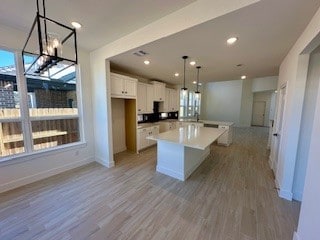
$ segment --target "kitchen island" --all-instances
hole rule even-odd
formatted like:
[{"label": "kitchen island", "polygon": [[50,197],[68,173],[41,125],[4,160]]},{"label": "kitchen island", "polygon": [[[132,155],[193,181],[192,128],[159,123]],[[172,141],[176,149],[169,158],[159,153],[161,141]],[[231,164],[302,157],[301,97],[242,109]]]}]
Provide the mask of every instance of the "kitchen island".
[{"label": "kitchen island", "polygon": [[193,125],[189,125],[155,135],[147,137],[148,139],[157,141],[157,162],[156,171],[183,181],[187,179],[191,174],[206,158],[210,153],[210,145],[220,137],[226,131],[225,129],[201,127]]}]

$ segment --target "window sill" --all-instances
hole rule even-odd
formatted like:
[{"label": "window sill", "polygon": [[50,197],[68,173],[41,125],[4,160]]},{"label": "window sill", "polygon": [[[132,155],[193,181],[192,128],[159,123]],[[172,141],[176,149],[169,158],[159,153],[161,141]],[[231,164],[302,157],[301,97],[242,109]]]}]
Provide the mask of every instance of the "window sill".
[{"label": "window sill", "polygon": [[70,151],[86,147],[88,143],[84,142],[79,142],[75,143],[67,144],[64,145],[48,149],[41,150],[35,151],[31,153],[24,153],[5,157],[0,159],[0,167],[19,163],[27,161],[30,161],[34,159],[48,156],[59,153],[64,152]]}]

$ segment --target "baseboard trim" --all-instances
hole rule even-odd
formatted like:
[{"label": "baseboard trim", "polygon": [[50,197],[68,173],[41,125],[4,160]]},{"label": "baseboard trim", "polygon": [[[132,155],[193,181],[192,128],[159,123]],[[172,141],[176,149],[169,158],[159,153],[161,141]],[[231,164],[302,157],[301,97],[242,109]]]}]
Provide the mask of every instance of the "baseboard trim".
[{"label": "baseboard trim", "polygon": [[301,202],[303,197],[303,193],[301,192],[293,192],[293,199]]},{"label": "baseboard trim", "polygon": [[115,166],[115,162],[114,161],[108,162],[104,161],[104,159],[100,157],[96,156],[95,161],[102,165],[103,166],[107,167],[108,168],[114,167]]},{"label": "baseboard trim", "polygon": [[293,239],[294,240],[301,240],[298,234],[296,233],[298,232],[294,232]]},{"label": "baseboard trim", "polygon": [[175,171],[173,171],[170,169],[169,169],[162,167],[157,166],[156,169],[157,172],[161,173],[166,175],[177,179],[181,181],[184,181],[185,179],[185,177],[181,174]]},{"label": "baseboard trim", "polygon": [[89,163],[94,162],[94,158],[90,157],[83,160],[79,161],[59,167],[42,172],[29,176],[18,179],[2,185],[0,185],[0,193],[1,193],[29,184],[58,174],[81,166]]},{"label": "baseboard trim", "polygon": [[268,162],[271,169],[274,170],[273,166],[273,162],[271,158],[271,153],[269,156]]},{"label": "baseboard trim", "polygon": [[293,195],[294,194],[290,191],[282,189],[278,181],[277,180],[276,178],[275,180],[275,184],[277,189],[278,195],[281,198],[285,199],[289,201],[292,201]]}]

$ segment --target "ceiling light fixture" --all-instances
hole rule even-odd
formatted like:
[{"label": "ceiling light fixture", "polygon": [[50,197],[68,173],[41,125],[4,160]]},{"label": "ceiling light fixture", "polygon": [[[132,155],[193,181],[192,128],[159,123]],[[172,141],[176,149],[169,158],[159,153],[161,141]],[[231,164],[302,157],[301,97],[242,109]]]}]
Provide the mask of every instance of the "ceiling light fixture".
[{"label": "ceiling light fixture", "polygon": [[175,73],[174,76],[177,77],[179,76],[179,73]]},{"label": "ceiling light fixture", "polygon": [[[42,14],[40,14],[39,7],[39,0],[36,0],[37,13],[22,51],[23,61],[25,61],[25,57],[32,58],[32,62],[27,64],[24,63],[24,74],[26,75],[47,77],[50,79],[55,75],[78,63],[76,30],[52,19],[46,17],[45,0],[42,0]],[[62,48],[65,43],[68,43],[68,48],[70,49],[68,57],[63,56]],[[58,65],[60,71],[50,72],[50,69]],[[32,42],[35,40],[36,38],[36,42]]]},{"label": "ceiling light fixture", "polygon": [[144,63],[145,65],[149,65],[150,63],[150,61],[149,60],[145,60]]},{"label": "ceiling light fixture", "polygon": [[240,77],[242,78],[241,79],[243,80],[247,78],[248,77],[244,75]]},{"label": "ceiling light fixture", "polygon": [[197,63],[195,61],[191,61],[190,64],[192,66],[193,66]]},{"label": "ceiling light fixture", "polygon": [[182,59],[184,60],[184,64],[183,73],[184,73],[183,80],[183,88],[181,88],[183,96],[184,94],[184,97],[187,93],[187,89],[188,90],[185,85],[185,78],[186,64],[186,59],[189,57],[187,56],[183,56]]},{"label": "ceiling light fixture", "polygon": [[72,26],[77,29],[79,29],[83,26],[78,22],[73,21],[72,23],[71,21]]},{"label": "ceiling light fixture", "polygon": [[228,45],[232,45],[239,39],[236,37],[232,37],[228,39],[227,42]]}]

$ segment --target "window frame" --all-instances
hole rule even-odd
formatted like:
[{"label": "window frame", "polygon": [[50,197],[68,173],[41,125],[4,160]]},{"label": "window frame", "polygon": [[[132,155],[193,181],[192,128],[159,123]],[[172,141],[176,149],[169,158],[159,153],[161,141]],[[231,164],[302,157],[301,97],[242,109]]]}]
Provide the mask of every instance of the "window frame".
[{"label": "window frame", "polygon": [[[32,131],[32,121],[38,121],[30,117],[28,102],[27,81],[23,71],[23,63],[22,54],[21,50],[15,49],[11,49],[0,45],[0,49],[6,51],[12,52],[14,56],[16,71],[16,80],[18,93],[20,101],[20,117],[15,118],[12,122],[20,122],[21,124],[23,139],[24,147],[25,151],[22,153],[14,154],[6,156],[0,156],[0,164],[6,162],[27,161],[35,158],[39,156],[45,156],[50,155],[54,153],[66,151],[87,146],[85,139],[85,133],[83,127],[83,109],[81,75],[80,64],[75,65],[76,79],[76,96],[78,113],[73,119],[77,119],[78,121],[79,141],[64,144],[53,147],[50,147],[38,150],[34,150],[33,144]],[[46,118],[47,120],[53,120],[58,119],[53,117],[53,119],[50,119],[50,117]],[[66,118],[60,117],[59,120],[69,119],[71,118]],[[7,122],[10,120],[0,121],[3,122]]]}]

